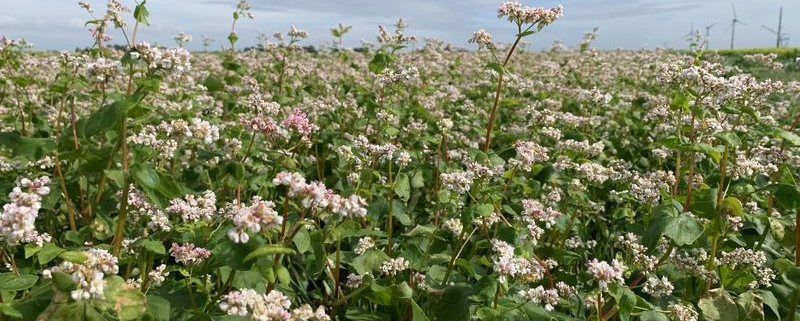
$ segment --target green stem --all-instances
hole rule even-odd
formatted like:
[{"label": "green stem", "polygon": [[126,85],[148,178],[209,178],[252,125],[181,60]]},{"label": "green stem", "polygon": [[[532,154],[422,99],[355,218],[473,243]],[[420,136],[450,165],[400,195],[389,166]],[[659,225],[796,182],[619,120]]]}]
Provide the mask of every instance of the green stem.
[{"label": "green stem", "polygon": [[499,73],[498,78],[498,83],[496,88],[494,101],[488,122],[485,137],[485,142],[483,150],[484,154],[488,152],[491,141],[491,134],[493,130],[494,123],[499,105],[500,98],[504,82],[503,81],[504,79],[505,69],[514,51],[521,40],[523,36],[519,35],[523,33],[519,33],[516,38],[512,46],[509,50],[503,62],[502,67]]},{"label": "green stem", "polygon": [[121,163],[123,174],[123,180],[122,201],[118,212],[117,227],[113,241],[113,250],[112,254],[117,257],[119,256],[122,241],[124,237],[124,232],[129,201],[129,194],[130,190],[129,177],[128,151],[127,140],[127,117],[122,117],[120,128],[120,134],[119,141],[121,152]]},{"label": "green stem", "polygon": [[[475,227],[464,240],[461,246],[455,256],[452,257],[448,265],[448,268],[444,277],[442,281],[442,286],[446,285],[450,275],[455,266],[455,262],[457,259],[461,254],[472,235],[477,231],[478,227]],[[463,236],[463,231],[462,234]]]}]

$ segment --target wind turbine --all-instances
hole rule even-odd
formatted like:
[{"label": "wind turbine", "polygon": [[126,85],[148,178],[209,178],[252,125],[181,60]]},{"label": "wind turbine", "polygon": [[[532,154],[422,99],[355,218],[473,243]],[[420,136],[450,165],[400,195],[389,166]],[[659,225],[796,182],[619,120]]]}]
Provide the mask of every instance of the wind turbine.
[{"label": "wind turbine", "polygon": [[731,36],[730,49],[733,49],[734,47],[735,31],[735,27],[737,23],[739,23],[746,26],[747,24],[739,20],[738,19],[737,17],[734,3],[731,3],[733,18],[729,27],[731,30]]},{"label": "wind turbine", "polygon": [[710,25],[706,25],[705,28],[706,47],[706,51],[707,50],[709,49],[710,39],[710,35],[709,37],[711,27],[712,27],[718,23],[715,22]]},{"label": "wind turbine", "polygon": [[761,25],[762,28],[767,30],[776,35],[777,38],[776,43],[776,48],[780,48],[784,42],[788,41],[789,37],[783,33],[782,32],[782,15],[783,9],[781,6],[779,13],[778,27],[777,31],[765,25]]},{"label": "wind turbine", "polygon": [[685,35],[684,34],[683,39],[687,40],[691,40],[693,38],[695,30],[694,29],[694,22],[692,22],[690,26],[690,28],[689,32]]}]

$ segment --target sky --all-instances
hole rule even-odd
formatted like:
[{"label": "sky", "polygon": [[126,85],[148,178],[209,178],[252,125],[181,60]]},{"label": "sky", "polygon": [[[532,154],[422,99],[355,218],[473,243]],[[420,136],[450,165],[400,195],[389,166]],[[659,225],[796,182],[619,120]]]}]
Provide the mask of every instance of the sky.
[{"label": "sky", "polygon": [[[705,35],[708,25],[710,48],[729,48],[734,5],[739,22],[735,29],[735,48],[775,47],[776,35],[761,26],[778,30],[779,7],[783,7],[783,34],[789,36],[788,45],[794,47],[800,46],[800,18],[800,0],[540,0],[519,2],[527,6],[553,7],[560,4],[564,6],[564,17],[544,29],[540,33],[525,39],[531,49],[549,48],[555,40],[572,47],[577,46],[586,33],[597,27],[599,35],[593,45],[601,49],[687,48],[689,43],[684,39],[693,27]],[[362,40],[374,43],[379,24],[393,30],[393,25],[401,16],[408,24],[406,35],[414,35],[421,40],[425,37],[438,38],[457,47],[475,49],[467,40],[476,30],[487,29],[497,42],[511,42],[516,31],[515,25],[495,15],[501,0],[250,0],[254,20],[242,19],[237,22],[236,30],[240,39],[237,48],[256,45],[258,33],[272,34],[279,31],[285,33],[291,25],[309,32],[310,36],[300,44],[320,47],[332,46],[330,29],[340,23],[353,27],[344,37],[345,46],[356,47],[361,45]],[[36,50],[68,50],[92,45],[92,38],[83,23],[93,18],[74,1],[56,0],[0,0],[0,34],[13,39],[24,38],[33,43]],[[149,20],[152,25],[141,28],[137,39],[169,46],[175,46],[173,37],[182,31],[194,38],[185,46],[191,50],[203,50],[201,34],[215,39],[209,49],[218,49],[227,43],[226,38],[231,28],[232,14],[239,0],[149,0],[146,5],[151,14]],[[94,7],[95,15],[102,16],[105,11],[105,0],[86,0]],[[112,32],[113,43],[124,44],[124,38],[120,32]],[[119,0],[132,9],[135,5],[134,0]],[[130,15],[126,17],[131,25],[133,20]]]}]

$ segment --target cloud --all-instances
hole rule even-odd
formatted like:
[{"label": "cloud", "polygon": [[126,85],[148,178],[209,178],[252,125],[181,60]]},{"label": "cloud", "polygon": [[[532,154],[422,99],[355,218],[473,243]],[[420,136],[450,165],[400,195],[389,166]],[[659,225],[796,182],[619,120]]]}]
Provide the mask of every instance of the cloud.
[{"label": "cloud", "polygon": [[16,17],[8,15],[0,15],[0,26],[12,26],[17,25],[18,21]]}]

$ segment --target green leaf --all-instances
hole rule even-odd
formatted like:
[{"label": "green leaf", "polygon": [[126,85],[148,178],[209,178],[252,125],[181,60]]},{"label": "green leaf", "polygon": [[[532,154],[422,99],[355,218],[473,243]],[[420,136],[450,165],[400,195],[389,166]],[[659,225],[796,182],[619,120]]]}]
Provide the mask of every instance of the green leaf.
[{"label": "green leaf", "polygon": [[29,160],[38,160],[57,148],[54,140],[50,138],[42,138],[20,137],[13,151],[13,156],[23,158]]},{"label": "green leaf", "polygon": [[384,52],[379,52],[374,55],[372,60],[368,63],[368,69],[372,72],[376,74],[381,73],[393,59],[392,60],[392,56]]},{"label": "green leaf", "polygon": [[148,26],[150,25],[147,19],[149,16],[149,12],[145,6],[146,2],[146,0],[144,0],[135,7],[133,15],[136,21],[137,21],[143,25]]},{"label": "green leaf", "polygon": [[0,305],[0,313],[7,316],[14,318],[22,319],[24,316],[22,312],[13,307],[10,303],[6,302],[1,304]]},{"label": "green leaf", "polygon": [[612,295],[617,303],[620,320],[625,321],[630,320],[630,315],[633,311],[636,305],[637,299],[636,295],[626,286],[623,285],[621,286],[616,283],[611,283],[609,287]]},{"label": "green leaf", "polygon": [[670,319],[664,314],[660,312],[653,310],[649,310],[641,313],[640,312],[639,319],[641,321],[670,321]]},{"label": "green leaf", "polygon": [[676,111],[680,110],[687,111],[689,110],[689,100],[684,92],[680,91],[674,95],[672,102],[671,101],[670,106],[671,110]]},{"label": "green leaf", "polygon": [[66,292],[70,291],[74,289],[75,285],[70,275],[62,272],[52,272],[53,284],[55,289],[62,292]]},{"label": "green leaf", "polygon": [[440,320],[459,321],[466,321],[471,319],[470,310],[471,303],[468,298],[472,293],[472,288],[465,285],[455,285],[445,288],[443,292],[442,292],[440,300],[434,300],[434,304],[433,313],[436,319]]},{"label": "green leaf", "polygon": [[290,274],[287,268],[282,265],[279,265],[275,267],[275,274],[277,279],[280,284],[288,286],[291,283],[292,279]]},{"label": "green leaf", "polygon": [[81,251],[64,251],[57,256],[63,260],[73,263],[80,264],[81,264],[87,260],[88,258],[87,254]]},{"label": "green leaf", "polygon": [[171,306],[170,301],[160,296],[152,295],[147,295],[147,301],[148,313],[152,316],[155,321],[169,321],[171,316]]},{"label": "green leaf", "polygon": [[411,187],[416,188],[424,188],[425,185],[423,172],[421,171],[416,171],[412,178],[411,179]]},{"label": "green leaf", "polygon": [[39,252],[37,256],[39,263],[43,265],[48,263],[57,257],[62,253],[67,251],[51,243],[45,243]]},{"label": "green leaf", "polygon": [[782,139],[793,146],[800,146],[800,136],[788,131],[782,129],[777,127],[770,127],[767,131],[776,137]]},{"label": "green leaf", "polygon": [[247,262],[262,256],[278,254],[291,255],[296,254],[295,250],[281,245],[273,244],[267,244],[249,253],[243,260],[243,262]]},{"label": "green leaf", "polygon": [[160,178],[157,172],[153,169],[151,165],[147,164],[138,163],[131,166],[130,169],[131,174],[135,181],[139,183],[140,185],[149,189],[155,189],[159,186]]},{"label": "green leaf", "polygon": [[230,175],[236,179],[236,181],[241,181],[244,179],[245,175],[245,171],[244,167],[241,163],[235,162],[231,162],[227,164],[226,168],[226,172]]},{"label": "green leaf", "polygon": [[181,186],[171,175],[159,172],[158,173],[159,179],[159,183],[156,189],[160,194],[168,198],[176,198],[180,197],[184,194]]},{"label": "green leaf", "polygon": [[17,276],[13,273],[4,273],[0,275],[0,291],[18,291],[28,289],[35,285],[39,278],[38,276],[26,274]]},{"label": "green leaf", "polygon": [[642,243],[648,248],[648,252],[654,252],[661,237],[664,233],[666,227],[673,217],[677,215],[678,211],[670,202],[665,202],[656,206],[651,210],[649,223],[645,233],[642,237]]},{"label": "green leaf", "polygon": [[691,144],[690,148],[691,150],[705,154],[712,158],[716,163],[719,163],[721,158],[721,154],[724,149],[722,150],[707,143],[701,142]]},{"label": "green leaf", "polygon": [[237,271],[231,283],[231,286],[238,289],[253,289],[257,291],[264,291],[266,287],[267,280],[270,283],[275,283],[275,275],[274,270],[271,265],[266,268],[265,272],[269,272],[266,274],[271,274],[271,276],[265,278],[261,273],[254,271]]},{"label": "green leaf", "polygon": [[407,202],[410,196],[410,191],[411,189],[409,176],[405,173],[399,173],[396,178],[394,186],[394,191],[397,195],[403,202]]},{"label": "green leaf", "polygon": [[782,278],[784,282],[784,284],[791,288],[795,291],[800,291],[800,267],[794,265],[790,265],[784,270],[782,274]]},{"label": "green leaf", "polygon": [[492,70],[498,73],[499,74],[503,74],[505,70],[505,68],[500,63],[496,62],[491,62],[486,64],[486,69]]},{"label": "green leaf", "polygon": [[730,196],[724,199],[720,205],[720,210],[722,214],[730,216],[743,217],[744,213],[742,202],[738,198]]},{"label": "green leaf", "polygon": [[698,307],[702,312],[704,319],[710,321],[718,321],[739,320],[738,307],[726,290],[718,287],[717,289],[709,290],[707,295],[701,298],[698,303]]},{"label": "green leaf", "polygon": [[741,145],[742,143],[741,139],[738,136],[735,132],[729,131],[723,131],[725,132],[720,132],[714,135],[714,137],[720,140],[721,142],[730,147],[737,147]]},{"label": "green leaf", "polygon": [[482,217],[491,215],[495,211],[494,206],[490,203],[485,203],[479,205],[475,207],[474,208],[475,217]]},{"label": "green leaf", "polygon": [[397,200],[392,200],[392,212],[394,219],[398,220],[403,226],[408,226],[412,225],[411,217],[408,215],[406,207],[401,201]]},{"label": "green leaf", "polygon": [[747,291],[747,292],[739,294],[736,301],[740,307],[743,314],[743,320],[764,320],[765,316],[763,302],[762,298],[751,291]]},{"label": "green leaf", "polygon": [[144,240],[141,242],[141,246],[146,250],[153,253],[158,255],[162,255],[166,254],[166,249],[162,242],[154,240]]},{"label": "green leaf", "polygon": [[772,292],[764,290],[759,290],[757,294],[761,297],[764,304],[765,305],[770,308],[777,320],[780,321],[781,319],[778,300]]},{"label": "green leaf", "polygon": [[705,187],[703,188],[695,189],[692,193],[692,212],[704,218],[711,219],[717,216],[717,200],[718,188],[709,188]]},{"label": "green leaf", "polygon": [[122,188],[124,185],[124,172],[120,169],[107,169],[103,171],[107,178],[112,182],[119,188]]},{"label": "green leaf", "polygon": [[310,236],[308,231],[304,228],[300,228],[297,232],[295,236],[292,241],[297,249],[298,253],[303,254],[312,249]]},{"label": "green leaf", "polygon": [[375,271],[380,268],[383,262],[387,261],[391,258],[383,252],[375,249],[371,249],[358,256],[352,261],[351,265],[358,274],[362,275],[366,273]]},{"label": "green leaf", "polygon": [[669,221],[664,231],[664,235],[671,240],[678,246],[689,245],[695,242],[703,233],[703,227],[695,218],[684,213],[683,213]]},{"label": "green leaf", "polygon": [[768,191],[773,193],[774,198],[780,206],[789,209],[795,209],[800,208],[800,191],[795,185],[785,184],[773,184],[765,186],[762,190]]},{"label": "green leaf", "polygon": [[530,30],[517,34],[517,37],[520,38],[531,35],[536,33],[536,31]]},{"label": "green leaf", "polygon": [[429,319],[425,313],[419,305],[412,299],[410,302],[412,309],[412,321],[429,321]]},{"label": "green leaf", "polygon": [[108,309],[113,310],[120,321],[128,321],[137,320],[143,316],[147,310],[147,302],[145,294],[137,289],[127,286],[121,276],[115,275],[106,277],[107,284],[104,293],[105,297],[103,301]]},{"label": "green leaf", "polygon": [[127,110],[131,104],[128,100],[119,100],[104,106],[89,116],[85,126],[84,133],[86,137],[90,137],[108,130],[112,128],[126,116]]}]

